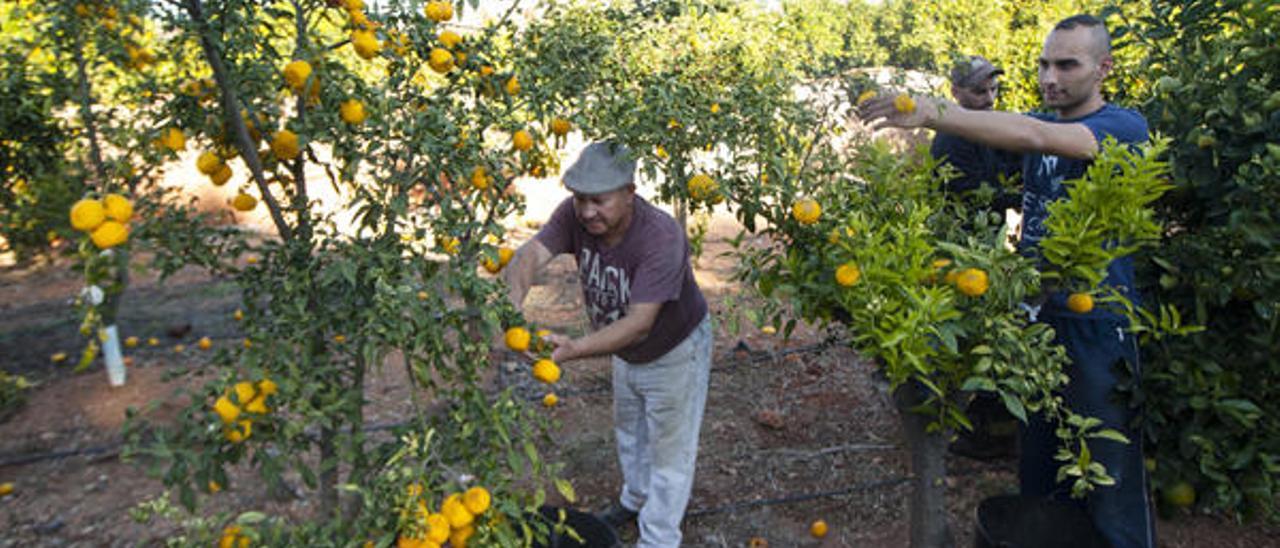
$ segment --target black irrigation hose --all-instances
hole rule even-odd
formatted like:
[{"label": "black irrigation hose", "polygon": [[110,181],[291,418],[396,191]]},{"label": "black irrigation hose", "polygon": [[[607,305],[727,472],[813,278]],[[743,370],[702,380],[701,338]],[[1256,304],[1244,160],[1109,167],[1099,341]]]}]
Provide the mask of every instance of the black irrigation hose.
[{"label": "black irrigation hose", "polygon": [[[23,465],[37,462],[82,456],[100,455],[105,459],[119,456],[121,441],[115,441],[105,444],[76,449],[64,449],[45,452],[16,455],[0,455],[0,467]],[[743,363],[758,363],[777,360],[790,355],[825,351],[840,342],[833,339],[829,339],[819,343],[772,352],[751,350],[745,343],[740,341],[733,352],[746,351],[749,357],[722,361],[725,365],[712,368],[713,373],[732,369]],[[589,395],[603,394],[612,388],[604,387],[573,389],[562,392],[566,396]],[[368,425],[364,429],[367,433],[391,429],[408,424],[409,420]],[[541,400],[541,394],[525,398],[531,401]]]},{"label": "black irrigation hose", "polygon": [[[823,498],[833,497],[893,487],[910,482],[913,478],[909,476],[896,476],[884,480],[864,482],[841,489],[783,496],[774,498],[735,502],[713,507],[694,509],[686,512],[685,517],[692,518],[721,513],[766,506],[771,506],[801,502]],[[963,477],[983,472],[994,471],[1013,472],[1008,465],[1000,465],[989,468],[967,468],[948,473],[946,477]]]}]

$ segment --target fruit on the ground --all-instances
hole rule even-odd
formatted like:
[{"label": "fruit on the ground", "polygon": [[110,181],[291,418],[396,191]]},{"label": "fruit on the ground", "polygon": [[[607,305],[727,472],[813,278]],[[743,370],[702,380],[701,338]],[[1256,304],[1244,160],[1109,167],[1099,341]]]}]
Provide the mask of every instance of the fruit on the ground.
[{"label": "fruit on the ground", "polygon": [[813,522],[810,527],[810,533],[813,537],[821,539],[827,535],[828,531],[828,524],[823,520],[820,519]]}]

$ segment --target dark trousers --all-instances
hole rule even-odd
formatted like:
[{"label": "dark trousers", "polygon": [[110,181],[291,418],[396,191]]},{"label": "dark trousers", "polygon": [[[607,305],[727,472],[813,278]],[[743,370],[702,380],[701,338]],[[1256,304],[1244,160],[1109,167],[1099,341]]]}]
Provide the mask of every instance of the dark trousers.
[{"label": "dark trousers", "polygon": [[[1138,412],[1116,399],[1117,367],[1127,367],[1135,379],[1140,375],[1136,340],[1112,321],[1041,316],[1043,320],[1055,329],[1058,343],[1064,346],[1071,362],[1068,368],[1069,382],[1063,393],[1066,405],[1077,414],[1102,419],[1104,427],[1122,432],[1131,442],[1127,444],[1092,438],[1088,443],[1094,461],[1101,463],[1116,482],[1113,486],[1097,486],[1084,501],[1074,501],[1085,508],[1099,531],[1114,548],[1154,548],[1154,520],[1148,498],[1148,485],[1143,461],[1141,432],[1130,427]],[[1020,468],[1020,486],[1023,495],[1071,500],[1069,485],[1056,483],[1057,468],[1063,463],[1054,459],[1060,442],[1052,425],[1037,414],[1022,429]]]}]

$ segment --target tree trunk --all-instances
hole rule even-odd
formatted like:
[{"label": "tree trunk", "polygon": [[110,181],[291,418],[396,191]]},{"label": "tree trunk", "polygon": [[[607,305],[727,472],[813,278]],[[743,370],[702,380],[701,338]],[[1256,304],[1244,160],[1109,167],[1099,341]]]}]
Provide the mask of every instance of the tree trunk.
[{"label": "tree trunk", "polygon": [[910,502],[910,536],[912,548],[950,548],[954,545],[947,521],[947,512],[945,504],[945,492],[947,435],[944,431],[927,432],[931,417],[911,412],[910,409],[925,402],[924,387],[910,381],[895,390],[895,401],[900,413],[903,430],[911,455],[912,474]]}]

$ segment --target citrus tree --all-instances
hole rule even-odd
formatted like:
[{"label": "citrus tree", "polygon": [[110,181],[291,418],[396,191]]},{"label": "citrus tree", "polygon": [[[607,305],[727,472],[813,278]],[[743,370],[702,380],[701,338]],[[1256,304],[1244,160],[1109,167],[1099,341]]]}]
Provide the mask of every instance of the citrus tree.
[{"label": "citrus tree", "polygon": [[[183,207],[158,207],[131,236],[155,250],[155,265],[165,275],[192,264],[233,281],[242,290],[243,306],[234,314],[244,338],[217,348],[207,373],[194,379],[189,402],[172,425],[135,417],[129,424],[130,455],[151,465],[189,511],[204,497],[234,486],[233,465],[250,463],[259,483],[278,495],[300,480],[318,500],[313,522],[295,523],[250,512],[229,525],[216,518],[194,520],[186,540],[334,545],[362,543],[422,545],[514,544],[535,534],[525,517],[543,501],[542,481],[555,474],[531,444],[542,421],[508,391],[489,391],[489,332],[519,322],[496,281],[477,272],[481,262],[494,272],[504,263],[502,219],[523,206],[511,182],[534,166],[530,116],[537,98],[523,93],[508,55],[525,40],[509,17],[472,27],[454,23],[465,6],[441,1],[388,6],[378,11],[358,0],[224,1],[182,0],[149,10],[170,40],[158,55],[199,54],[158,85],[151,135],[165,154],[196,147],[195,167],[214,185],[237,185],[228,207],[236,218],[264,209],[274,233],[254,235],[235,226],[216,227],[208,217]],[[384,436],[365,428],[366,380],[388,364],[402,366],[414,389],[414,414]],[[314,197],[319,188],[332,188],[355,218],[347,225],[320,209]],[[572,500],[568,483],[556,484]]]},{"label": "citrus tree", "polygon": [[[1065,352],[1055,344],[1052,329],[1027,317],[1021,303],[1037,301],[1047,288],[1072,291],[1073,308],[1082,313],[1093,308],[1095,297],[1131,317],[1135,331],[1155,334],[1184,329],[1173,312],[1141,314],[1121,296],[1101,290],[1107,264],[1152,242],[1159,233],[1149,205],[1163,193],[1162,141],[1139,152],[1110,144],[1084,180],[1068,182],[1071,199],[1052,205],[1041,257],[1025,257],[1007,248],[1000,219],[966,205],[985,201],[954,200],[940,190],[949,174],[923,151],[898,151],[883,142],[856,136],[841,143],[829,135],[780,132],[760,142],[776,143],[775,150],[804,152],[773,155],[796,160],[759,185],[757,194],[730,191],[731,200],[748,200],[738,212],[752,211],[763,218],[772,244],[763,248],[743,246],[740,276],[775,301],[788,302],[800,320],[844,325],[854,348],[874,361],[888,379],[903,415],[904,434],[912,453],[911,537],[915,547],[949,544],[944,502],[945,444],[951,430],[971,427],[963,412],[966,392],[987,391],[997,394],[1012,414],[1023,420],[1033,411],[1058,424],[1060,475],[1078,496],[1112,482],[1105,469],[1091,458],[1090,440],[1129,441],[1119,432],[1103,427],[1099,420],[1074,414],[1058,394],[1067,381]],[[848,105],[881,93],[861,78],[847,78],[836,101]],[[789,331],[796,321],[775,305],[767,313],[769,321]],[[817,122],[796,127],[824,127],[823,120],[844,115],[839,108],[816,106]],[[904,111],[915,108],[911,97],[899,94],[894,105]]]},{"label": "citrus tree", "polygon": [[1143,67],[1149,86],[1131,94],[1156,129],[1174,140],[1169,152],[1174,188],[1160,206],[1161,220],[1170,228],[1139,273],[1145,288],[1158,301],[1177,305],[1207,329],[1190,337],[1169,340],[1149,346],[1147,374],[1137,395],[1146,404],[1149,463],[1165,510],[1194,506],[1248,516],[1274,516],[1280,466],[1280,407],[1275,383],[1276,316],[1280,306],[1280,273],[1275,268],[1280,234],[1277,230],[1275,202],[1280,161],[1280,93],[1276,92],[1280,57],[1274,42],[1280,11],[1273,3],[1240,1],[1213,2],[1189,1],[1143,3],[1144,12],[1125,14],[1117,40],[1122,46],[1144,52]]}]

